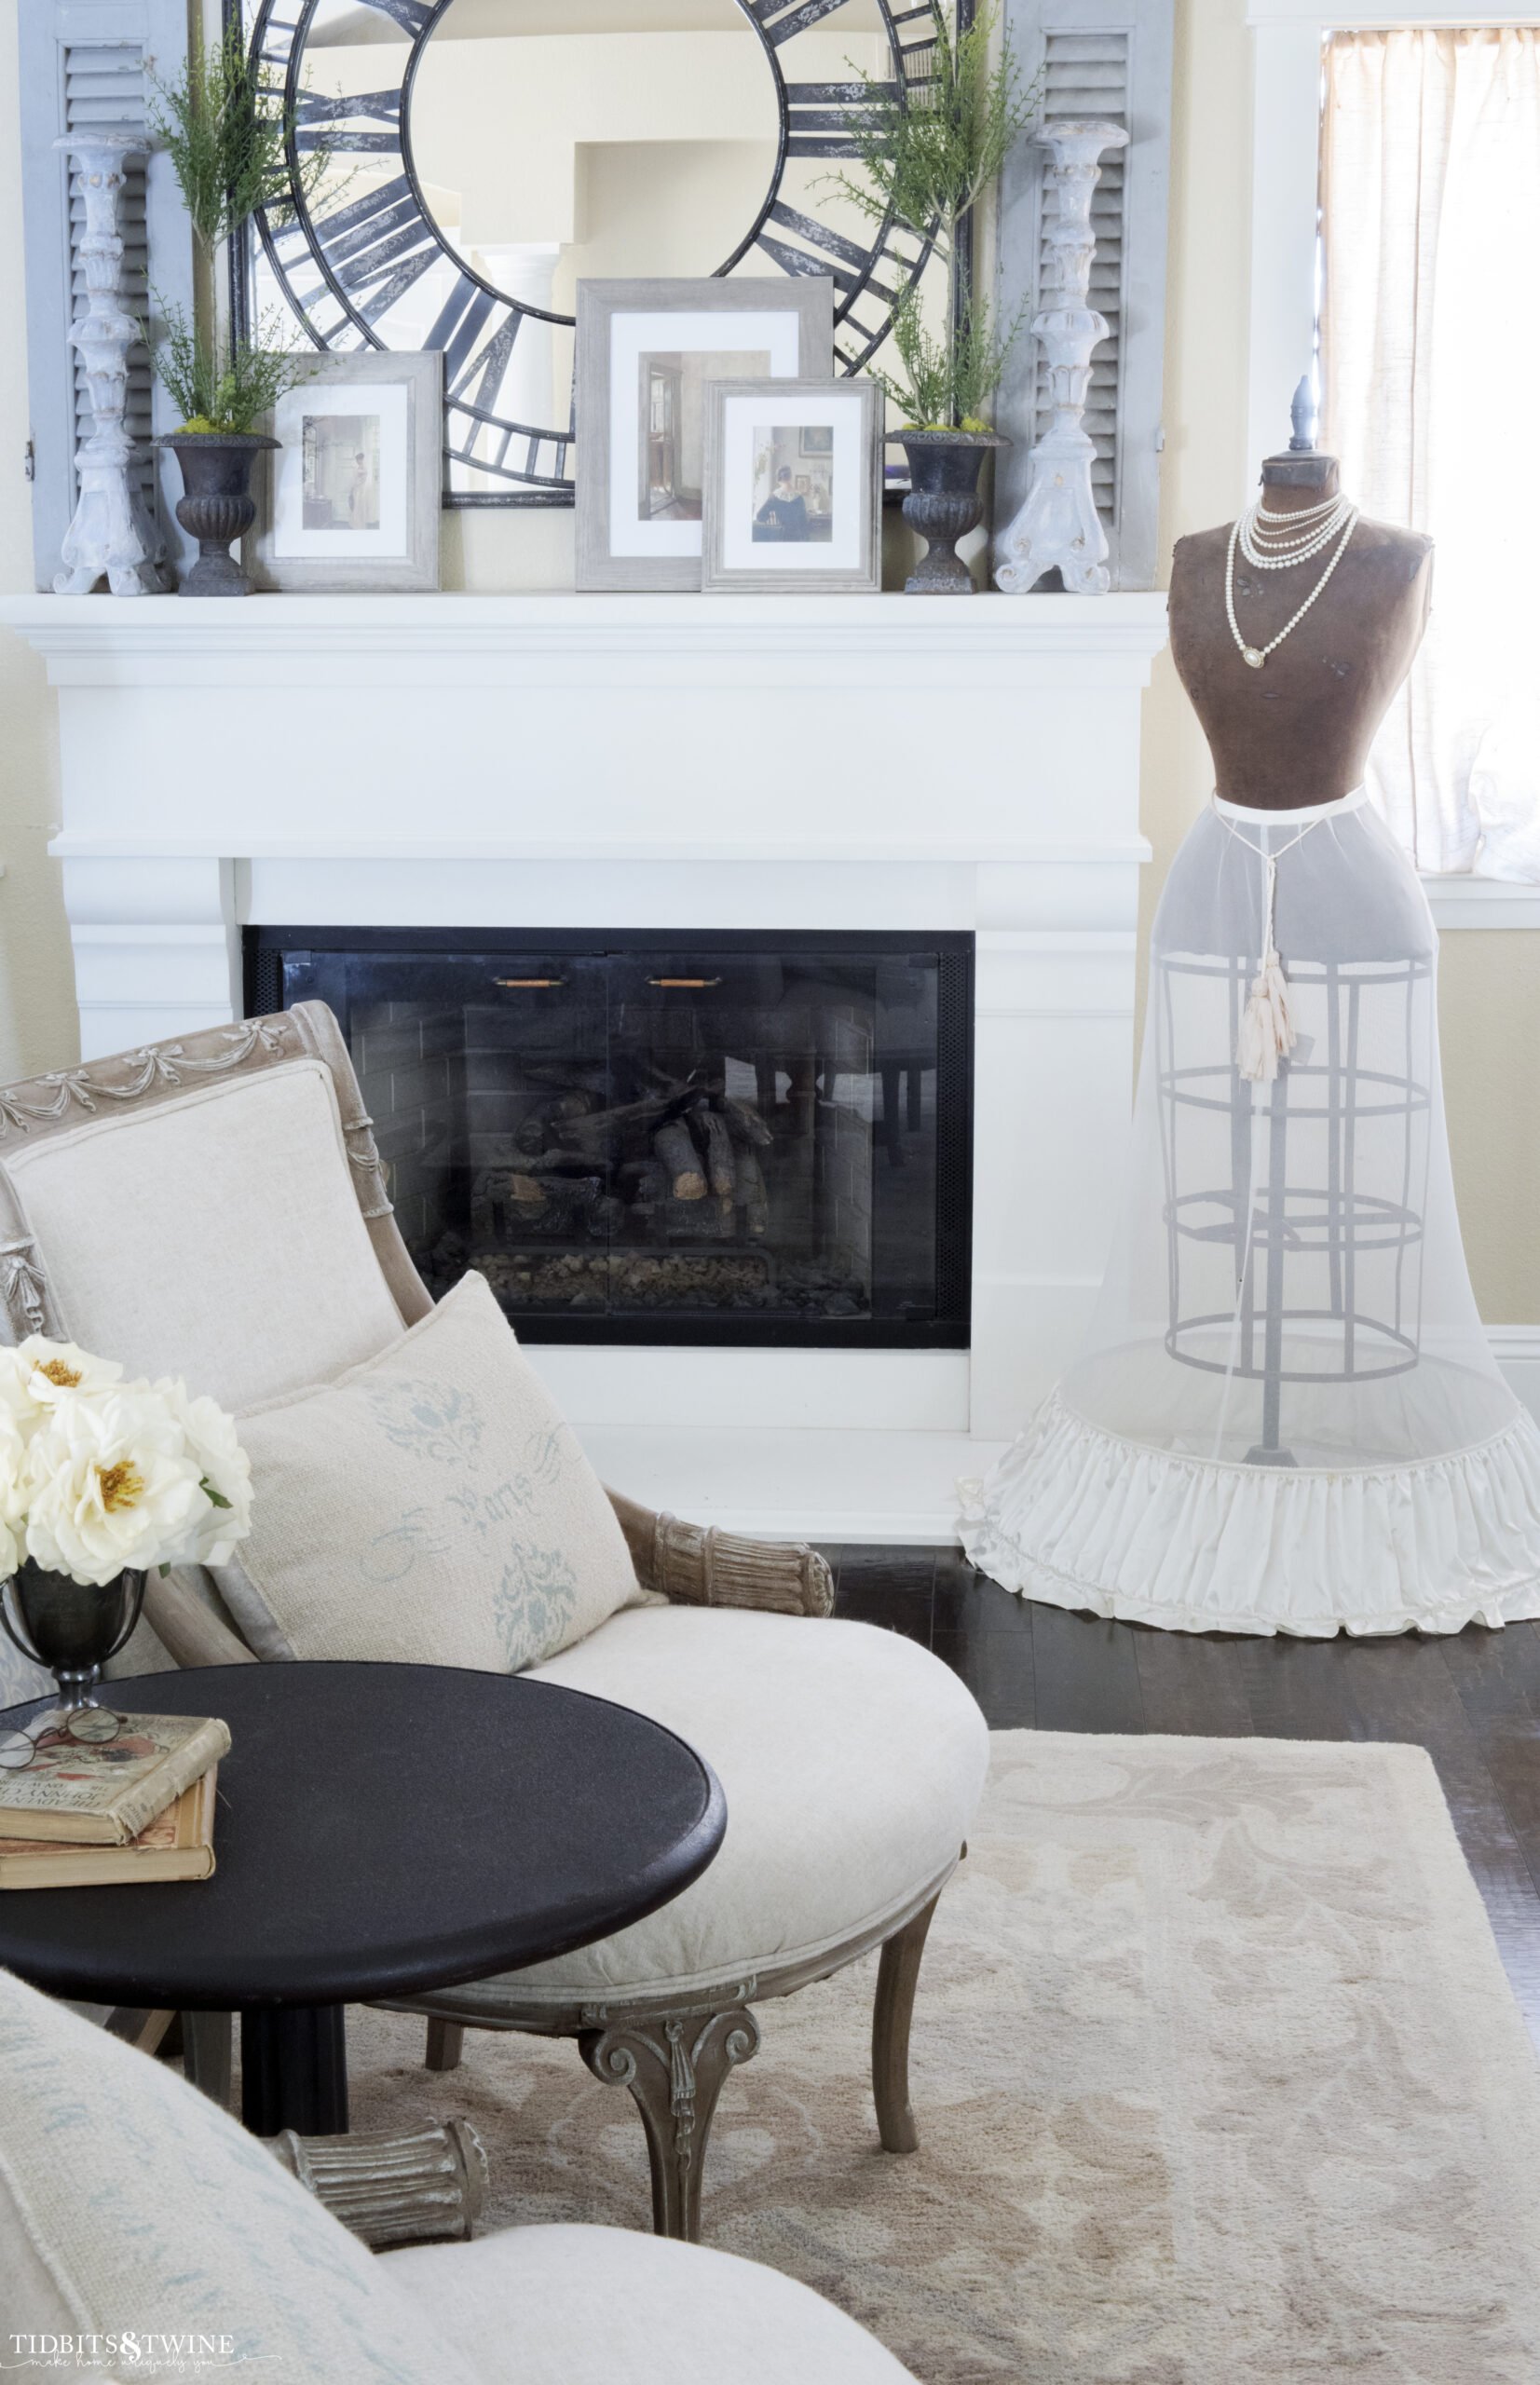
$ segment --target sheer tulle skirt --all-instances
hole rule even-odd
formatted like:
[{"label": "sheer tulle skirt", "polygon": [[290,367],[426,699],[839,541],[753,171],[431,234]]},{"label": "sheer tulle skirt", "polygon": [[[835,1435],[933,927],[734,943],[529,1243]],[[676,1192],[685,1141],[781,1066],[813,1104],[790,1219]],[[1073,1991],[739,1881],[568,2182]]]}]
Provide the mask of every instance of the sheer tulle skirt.
[{"label": "sheer tulle skirt", "polygon": [[[1153,925],[1144,1050],[1124,1214],[1085,1351],[987,1481],[964,1487],[963,1544],[971,1560],[1007,1587],[1040,1600],[1178,1629],[1312,1634],[1455,1629],[1540,1614],[1540,1431],[1500,1378],[1474,1303],[1454,1206],[1438,1066],[1436,1003],[1437,939],[1415,873],[1359,796],[1285,818],[1217,806],[1199,819],[1177,857]],[[1269,879],[1295,1040],[1272,1082],[1240,1074],[1247,1001],[1269,941]]]}]

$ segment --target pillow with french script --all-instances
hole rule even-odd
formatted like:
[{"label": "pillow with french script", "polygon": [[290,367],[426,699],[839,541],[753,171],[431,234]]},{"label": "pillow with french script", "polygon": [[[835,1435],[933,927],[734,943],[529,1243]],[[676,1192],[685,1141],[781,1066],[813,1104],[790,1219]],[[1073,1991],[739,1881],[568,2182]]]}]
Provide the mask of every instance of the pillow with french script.
[{"label": "pillow with french script", "polygon": [[261,1403],[239,1415],[239,1436],[252,1466],[252,1528],[235,1562],[212,1570],[221,1594],[250,1646],[263,1658],[408,1660],[497,1671],[516,1671],[580,1641],[620,1608],[646,1602],[607,1496],[479,1274],[469,1274],[428,1316],[376,1356],[331,1382]]}]

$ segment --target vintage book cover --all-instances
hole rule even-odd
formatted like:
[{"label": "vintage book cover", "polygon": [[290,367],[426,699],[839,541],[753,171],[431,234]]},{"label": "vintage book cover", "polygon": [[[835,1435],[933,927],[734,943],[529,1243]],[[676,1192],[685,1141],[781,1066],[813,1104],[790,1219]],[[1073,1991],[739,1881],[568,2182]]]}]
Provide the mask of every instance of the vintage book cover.
[{"label": "vintage book cover", "polygon": [[226,1724],[219,1719],[134,1714],[128,1717],[116,1739],[84,1745],[45,1731],[33,1762],[25,1770],[0,1772],[0,1837],[124,1846],[228,1751],[231,1739]]},{"label": "vintage book cover", "polygon": [[195,1880],[209,1878],[216,1866],[212,1840],[218,1765],[212,1765],[126,1846],[115,1847],[0,1838],[0,1890]]}]

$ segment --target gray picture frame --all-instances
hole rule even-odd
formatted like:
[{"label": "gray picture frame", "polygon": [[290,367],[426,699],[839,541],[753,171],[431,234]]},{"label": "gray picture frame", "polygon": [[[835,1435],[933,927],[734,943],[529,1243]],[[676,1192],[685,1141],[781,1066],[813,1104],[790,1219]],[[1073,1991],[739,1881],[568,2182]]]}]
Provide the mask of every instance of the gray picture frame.
[{"label": "gray picture frame", "polygon": [[[834,377],[834,282],[828,275],[797,277],[606,279],[578,282],[575,383],[575,424],[577,443],[575,582],[579,591],[698,591],[702,584],[701,556],[618,555],[612,550],[610,495],[612,442],[616,415],[611,381],[612,324],[620,314],[773,313],[793,316],[798,324],[797,380],[830,382]],[[629,438],[639,457],[646,436],[639,383]]]},{"label": "gray picture frame", "polygon": [[[298,387],[357,387],[361,391],[404,384],[409,395],[405,449],[407,550],[401,557],[297,557],[275,552],[276,454],[263,450],[252,480],[257,517],[243,543],[243,562],[254,587],[267,592],[317,593],[416,593],[436,591],[440,583],[440,520],[443,499],[443,357],[439,350],[415,352],[371,351],[315,356],[314,369]],[[275,416],[269,414],[258,427],[273,436]]]},{"label": "gray picture frame", "polygon": [[[790,382],[784,378],[708,384],[705,420],[705,466],[701,588],[707,593],[879,593],[881,587],[881,510],[884,419],[881,394],[872,381],[853,378]],[[824,414],[832,424],[836,409],[857,408],[863,466],[854,497],[858,509],[858,566],[845,568],[775,568],[775,546],[767,543],[754,567],[728,565],[725,559],[725,526],[731,514],[752,501],[752,492],[728,485],[725,431],[728,402],[758,397],[771,398],[780,405],[792,397],[806,400],[811,419]],[[835,503],[839,503],[838,482],[835,483]]]}]

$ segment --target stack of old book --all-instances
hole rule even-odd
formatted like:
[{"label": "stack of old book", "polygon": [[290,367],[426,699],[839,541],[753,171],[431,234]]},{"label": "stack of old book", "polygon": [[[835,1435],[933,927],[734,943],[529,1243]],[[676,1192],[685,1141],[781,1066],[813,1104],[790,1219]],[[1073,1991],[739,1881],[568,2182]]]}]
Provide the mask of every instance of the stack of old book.
[{"label": "stack of old book", "polygon": [[217,1718],[127,1715],[111,1738],[87,1739],[54,1721],[34,1731],[34,1749],[24,1768],[0,1770],[0,1889],[206,1879],[214,1870],[213,1830],[218,1763],[231,1744],[228,1727]]}]

